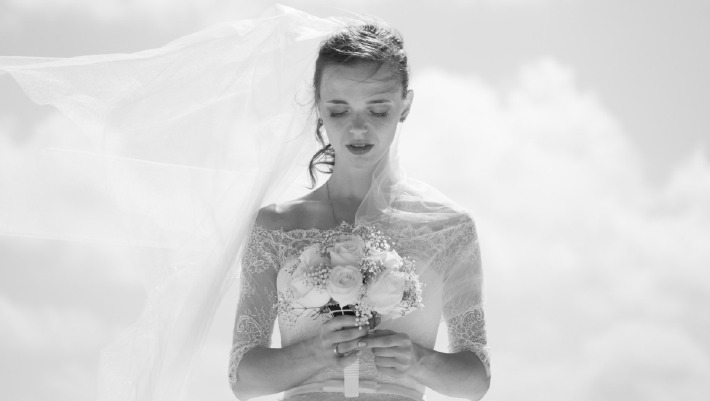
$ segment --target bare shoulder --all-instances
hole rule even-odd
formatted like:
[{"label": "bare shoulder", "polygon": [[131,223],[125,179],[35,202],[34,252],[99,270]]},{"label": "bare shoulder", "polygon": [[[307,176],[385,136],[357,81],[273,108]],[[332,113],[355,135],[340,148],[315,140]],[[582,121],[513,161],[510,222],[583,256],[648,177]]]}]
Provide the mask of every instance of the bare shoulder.
[{"label": "bare shoulder", "polygon": [[255,224],[263,228],[270,230],[282,229],[286,231],[296,229],[303,229],[318,228],[321,224],[323,213],[322,202],[314,201],[308,197],[304,197],[292,201],[276,204],[272,204],[261,208],[258,213]]},{"label": "bare shoulder", "polygon": [[266,229],[275,229],[280,228],[285,217],[282,213],[279,212],[279,209],[276,204],[270,204],[272,205],[265,206],[260,209],[257,215],[255,223],[256,225]]}]

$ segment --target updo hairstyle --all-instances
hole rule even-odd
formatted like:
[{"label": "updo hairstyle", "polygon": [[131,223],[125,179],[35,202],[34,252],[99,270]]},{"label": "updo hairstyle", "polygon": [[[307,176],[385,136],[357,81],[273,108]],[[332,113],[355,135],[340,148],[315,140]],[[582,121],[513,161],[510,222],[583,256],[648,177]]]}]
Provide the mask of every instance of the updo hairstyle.
[{"label": "updo hairstyle", "polygon": [[[351,66],[362,63],[375,64],[380,68],[384,65],[391,69],[395,77],[401,84],[403,98],[407,96],[409,80],[409,70],[407,56],[403,48],[403,39],[399,32],[388,26],[372,23],[351,25],[333,34],[321,43],[315,66],[313,85],[315,102],[320,101],[320,87],[323,71],[326,66],[335,64]],[[310,162],[308,168],[312,189],[317,184],[316,171],[328,174],[332,173],[335,154],[331,145],[325,143],[322,131],[323,121],[319,117],[315,133],[321,149],[315,153]],[[320,165],[328,165],[325,170],[317,168]]]}]

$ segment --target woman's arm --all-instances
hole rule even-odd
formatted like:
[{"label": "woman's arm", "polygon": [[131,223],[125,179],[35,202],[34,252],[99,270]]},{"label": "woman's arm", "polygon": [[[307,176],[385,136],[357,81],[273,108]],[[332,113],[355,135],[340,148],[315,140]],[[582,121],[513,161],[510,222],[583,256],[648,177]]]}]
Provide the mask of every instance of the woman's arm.
[{"label": "woman's arm", "polygon": [[482,361],[472,351],[462,351],[455,353],[442,353],[422,346],[411,341],[408,335],[387,330],[377,330],[364,340],[375,356],[375,363],[379,372],[392,377],[401,377],[406,374],[429,388],[446,395],[478,401],[483,397],[489,388],[490,378]]},{"label": "woman's arm", "polygon": [[450,231],[445,237],[450,245],[436,257],[433,263],[443,268],[442,274],[444,278],[442,292],[443,314],[448,328],[450,353],[437,352],[412,342],[407,334],[383,330],[379,330],[367,339],[367,346],[372,348],[378,370],[385,374],[396,377],[406,374],[426,386],[445,395],[478,400],[484,396],[490,386],[490,376],[484,315],[482,305],[482,272],[479,246],[474,223],[468,216],[464,216],[461,223],[451,226]]},{"label": "woman's arm", "polygon": [[[233,391],[240,400],[245,400],[253,397],[281,392],[294,387],[324,368],[330,365],[344,367],[354,362],[359,354],[358,339],[367,333],[367,327],[358,328],[354,316],[338,316],[329,320],[322,325],[319,334],[307,340],[282,348],[275,348],[257,347],[250,350],[242,359],[238,373],[238,380],[232,386]],[[333,350],[336,344],[340,353],[346,356],[339,357]]]},{"label": "woman's arm", "polygon": [[429,349],[415,344],[416,361],[409,373],[415,380],[440,393],[455,397],[464,398],[477,401],[484,397],[490,386],[490,379],[482,362],[472,351],[463,351],[456,353],[444,353]]},{"label": "woman's arm", "polygon": [[[344,366],[354,360],[357,349],[357,339],[367,333],[367,326],[360,329],[355,325],[355,319],[351,316],[340,316],[332,319],[322,325],[318,334],[312,338],[283,348],[270,348],[270,341],[277,313],[273,306],[277,303],[276,281],[279,263],[279,243],[271,237],[268,230],[255,228],[250,239],[242,261],[240,297],[235,321],[233,343],[230,361],[229,377],[232,390],[239,399],[244,400],[257,396],[281,392],[298,384],[330,364]],[[339,344],[338,351],[348,356],[338,358],[334,351],[335,344]]]}]

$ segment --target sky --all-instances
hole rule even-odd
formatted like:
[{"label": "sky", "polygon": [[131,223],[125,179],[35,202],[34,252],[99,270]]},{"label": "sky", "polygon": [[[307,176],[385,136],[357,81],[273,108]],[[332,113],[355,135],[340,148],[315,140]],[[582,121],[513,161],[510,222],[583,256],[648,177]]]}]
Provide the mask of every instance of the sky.
[{"label": "sky", "polygon": [[[359,13],[380,17],[402,32],[411,63],[415,102],[403,132],[401,154],[409,175],[427,182],[473,213],[480,239],[485,277],[486,309],[493,378],[486,400],[703,400],[710,396],[710,319],[703,309],[710,304],[710,112],[710,49],[710,3],[702,1],[477,0],[403,1],[362,0],[334,2],[305,0],[281,2],[319,16]],[[3,400],[94,400],[98,351],[137,318],[146,297],[133,261],[139,258],[120,246],[99,246],[40,238],[0,237],[0,372]],[[269,1],[169,1],[63,0],[47,4],[34,0],[0,0],[0,55],[68,57],[87,54],[133,52],[158,46],[215,23],[259,16]],[[43,145],[42,133],[63,128],[66,122],[46,108],[34,106],[8,77],[0,75],[0,180],[27,180],[38,172],[24,160],[28,151]],[[236,296],[232,290],[221,305],[190,386],[190,399],[233,399],[225,378]],[[80,200],[92,190],[64,186],[52,189]],[[32,191],[16,195],[18,202],[31,201]],[[432,392],[430,400],[448,399]]]}]

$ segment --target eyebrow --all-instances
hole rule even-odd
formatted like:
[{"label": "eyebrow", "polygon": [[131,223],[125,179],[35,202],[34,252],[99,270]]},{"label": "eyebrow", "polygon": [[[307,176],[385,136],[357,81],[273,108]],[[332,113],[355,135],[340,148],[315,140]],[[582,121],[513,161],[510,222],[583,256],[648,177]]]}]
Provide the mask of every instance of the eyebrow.
[{"label": "eyebrow", "polygon": [[[367,104],[378,104],[393,103],[389,100],[383,99],[374,99],[367,102],[365,103]],[[334,104],[343,104],[347,105],[349,103],[347,102],[342,100],[334,99],[335,100],[330,100],[325,103]]]}]

